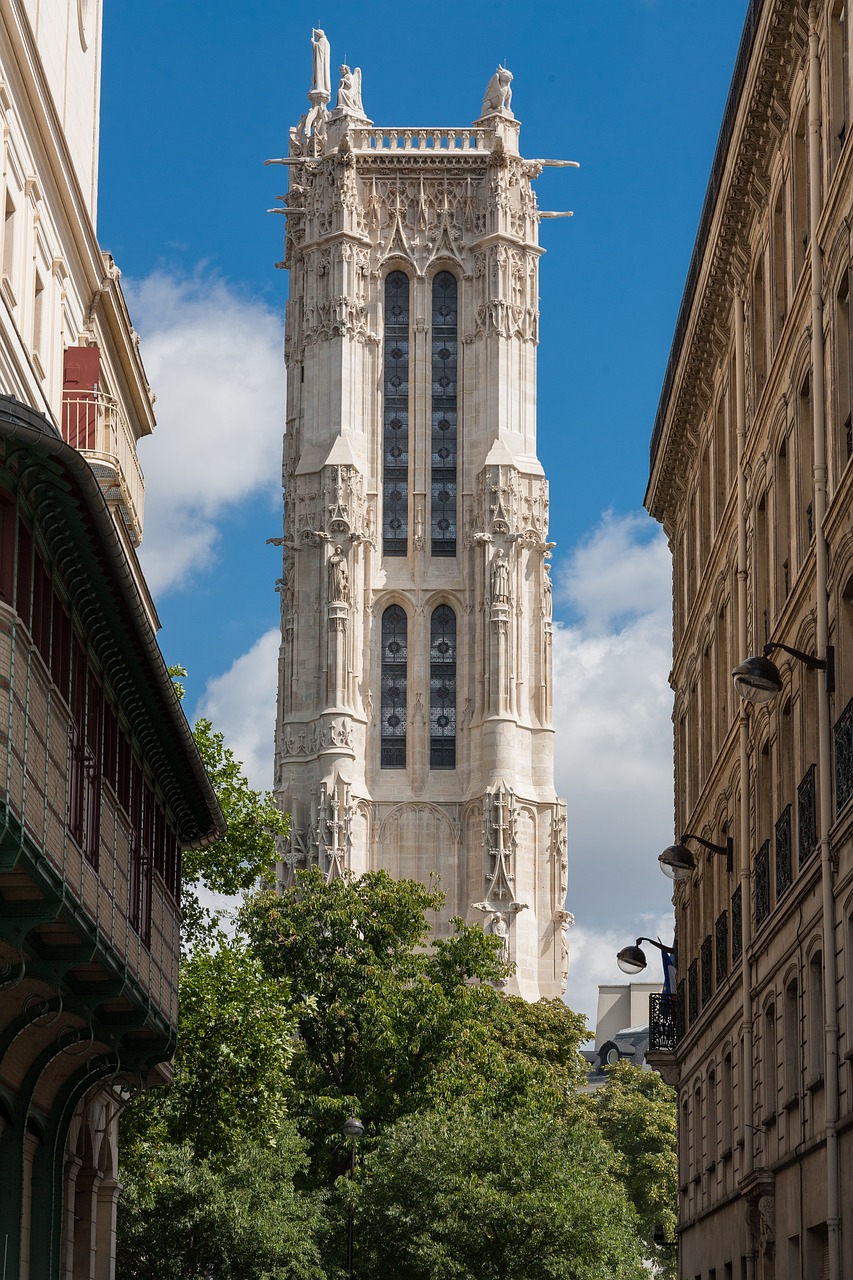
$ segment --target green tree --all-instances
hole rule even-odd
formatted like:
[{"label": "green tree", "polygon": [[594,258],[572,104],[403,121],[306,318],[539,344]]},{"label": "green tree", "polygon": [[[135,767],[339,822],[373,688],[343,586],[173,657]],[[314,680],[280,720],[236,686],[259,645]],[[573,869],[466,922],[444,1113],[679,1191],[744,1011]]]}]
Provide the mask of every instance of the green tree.
[{"label": "green tree", "polygon": [[246,778],[241,764],[208,719],[200,718],[193,727],[193,737],[212,783],[227,824],[227,834],[211,848],[184,851],[182,863],[182,907],[185,923],[185,937],[196,943],[206,928],[218,926],[220,916],[202,905],[201,890],[232,896],[244,893],[254,888],[259,882],[273,880],[276,855],[275,837],[287,831],[287,821],[268,794],[254,790]]},{"label": "green tree", "polygon": [[[590,1106],[602,1133],[617,1153],[616,1170],[637,1212],[649,1256],[657,1257],[664,1252],[655,1248],[653,1240],[655,1224],[661,1224],[667,1241],[675,1240],[678,1178],[676,1141],[677,1107],[675,1090],[655,1072],[647,1071],[623,1060],[607,1070],[607,1083],[593,1095]],[[674,1251],[668,1251],[661,1261],[667,1274],[675,1274]]]},{"label": "green tree", "polygon": [[194,732],[230,828],[227,837],[211,850],[191,851],[184,859],[183,909],[192,922],[179,975],[180,1019],[172,1088],[145,1092],[126,1110],[121,1121],[120,1178],[124,1186],[118,1217],[118,1280],[160,1280],[317,1280],[326,1275],[318,1259],[322,1196],[294,1185],[304,1181],[305,1145],[287,1114],[288,1075],[296,1024],[286,983],[268,977],[243,938],[228,938],[198,898],[204,888],[232,894],[253,886],[259,876],[271,873],[275,836],[285,825],[270,800],[251,789],[236,759],[207,721],[199,721]]},{"label": "green tree", "polygon": [[295,1189],[294,1183],[304,1166],[303,1146],[292,1125],[282,1125],[275,1141],[263,1142],[244,1139],[215,1160],[199,1155],[192,1143],[137,1142],[130,1163],[123,1163],[116,1268],[117,1280],[325,1280],[318,1241],[323,1231],[321,1198]]},{"label": "green tree", "polygon": [[295,1020],[285,984],[268,979],[244,941],[219,935],[214,949],[196,947],[183,961],[180,978],[180,1024],[172,1087],[143,1093],[124,1116],[122,1130],[128,1160],[134,1141],[189,1142],[199,1156],[216,1158],[228,1147],[238,1147],[247,1139],[272,1142],[287,1111],[288,1067],[293,1051]]},{"label": "green tree", "polygon": [[459,1104],[448,1110],[425,1111],[399,1121],[383,1135],[362,1166],[356,1212],[357,1272],[366,1280],[547,1280],[648,1280],[632,1210],[621,1185],[609,1171],[613,1153],[583,1113],[560,1118],[534,1107],[520,1106],[508,1113]]},{"label": "green tree", "polygon": [[384,871],[326,882],[319,869],[299,873],[296,884],[282,895],[262,892],[248,901],[239,919],[268,977],[289,985],[297,1019],[298,1045],[293,1063],[294,1097],[292,1108],[323,1166],[325,1149],[333,1167],[343,1119],[355,1109],[373,1134],[400,1115],[424,1105],[439,1075],[445,1079],[461,1043],[490,1044],[488,1009],[496,1009],[501,998],[491,985],[505,974],[498,941],[456,922],[453,936],[426,945],[431,934],[426,912],[437,912],[444,899],[438,890],[413,881],[395,881]]}]

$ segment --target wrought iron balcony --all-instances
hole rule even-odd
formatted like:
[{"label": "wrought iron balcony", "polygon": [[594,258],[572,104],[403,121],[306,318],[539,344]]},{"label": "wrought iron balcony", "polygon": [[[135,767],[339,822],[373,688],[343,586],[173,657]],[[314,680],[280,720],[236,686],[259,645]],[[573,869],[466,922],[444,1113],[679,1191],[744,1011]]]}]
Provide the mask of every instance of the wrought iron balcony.
[{"label": "wrought iron balcony", "polygon": [[117,508],[132,544],[137,547],[141,543],[144,488],[143,474],[137,457],[135,441],[115,398],[99,390],[64,390],[62,404],[62,433],[64,439],[86,457],[101,486],[108,504]]},{"label": "wrought iron balcony", "polygon": [[676,995],[664,993],[652,993],[649,998],[649,1051],[664,1052],[674,1052],[680,1037],[681,1031],[678,1014],[679,1001]]}]

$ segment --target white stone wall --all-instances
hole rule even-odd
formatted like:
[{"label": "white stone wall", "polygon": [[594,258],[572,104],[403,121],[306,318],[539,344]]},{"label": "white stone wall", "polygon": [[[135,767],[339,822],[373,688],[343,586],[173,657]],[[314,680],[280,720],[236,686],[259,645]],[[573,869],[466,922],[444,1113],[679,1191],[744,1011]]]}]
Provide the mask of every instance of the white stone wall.
[{"label": "white stone wall", "polygon": [[[291,272],[285,345],[288,373],[281,657],[275,783],[279,804],[293,815],[291,838],[283,851],[282,877],[317,862],[331,875],[380,867],[425,881],[436,872],[448,899],[439,930],[456,914],[500,933],[518,970],[509,988],[531,998],[562,993],[567,969],[563,908],[566,885],[565,810],[554,790],[551,709],[551,602],[547,484],[536,456],[535,359],[538,319],[538,218],[531,182],[540,167],[518,155],[518,122],[503,110],[463,130],[380,130],[346,111],[291,132],[285,263]],[[437,271],[451,271],[458,286],[458,535],[454,558],[430,554],[431,426],[431,289]],[[394,269],[409,277],[409,438],[407,555],[382,555],[382,447],[385,278]],[[429,633],[432,610],[442,603],[455,610],[458,643],[456,768],[429,768]],[[408,635],[406,768],[380,767],[381,618],[392,603],[406,613]],[[334,598],[329,560],[343,555],[348,577],[346,598]]]},{"label": "white stone wall", "polygon": [[110,464],[111,471],[101,470],[106,490],[124,494],[123,503],[116,503],[116,524],[129,549],[142,538],[143,479],[136,455],[136,441],[154,428],[153,401],[121,290],[119,272],[111,257],[102,251],[95,234],[102,0],[0,0],[0,388],[62,425],[63,357],[68,347],[96,345],[101,351],[99,391],[110,417],[100,414],[96,462]]}]

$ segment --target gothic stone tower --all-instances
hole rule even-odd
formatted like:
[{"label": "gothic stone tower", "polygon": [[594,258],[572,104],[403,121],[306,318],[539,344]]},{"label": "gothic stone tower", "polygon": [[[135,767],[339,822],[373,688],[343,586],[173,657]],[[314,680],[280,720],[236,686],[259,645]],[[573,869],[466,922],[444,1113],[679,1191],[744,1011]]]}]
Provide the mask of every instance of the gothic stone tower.
[{"label": "gothic stone tower", "polygon": [[301,867],[318,864],[329,876],[378,868],[424,881],[437,872],[448,901],[438,931],[456,914],[499,934],[517,972],[507,987],[530,999],[562,993],[567,972],[565,807],[554,791],[551,707],[551,595],[547,484],[536,454],[535,419],[539,216],[531,186],[542,165],[518,155],[519,125],[509,107],[509,74],[501,69],[489,86],[480,120],[466,128],[375,128],[362,112],[360,72],[342,68],[336,109],[329,111],[328,43],[315,31],[311,110],[291,133],[289,154],[285,261],[291,280],[286,316],[287,414],[283,474],[285,492],[275,795],[293,820],[279,870],[284,883]]}]

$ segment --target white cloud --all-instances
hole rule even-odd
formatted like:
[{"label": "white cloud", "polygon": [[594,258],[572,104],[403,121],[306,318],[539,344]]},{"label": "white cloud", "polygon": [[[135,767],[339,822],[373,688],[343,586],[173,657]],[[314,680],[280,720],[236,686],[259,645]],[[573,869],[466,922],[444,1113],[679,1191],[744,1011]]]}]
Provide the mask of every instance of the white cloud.
[{"label": "white cloud", "polygon": [[591,535],[579,545],[558,577],[561,596],[573,604],[578,622],[554,628],[554,720],[558,728],[555,745],[557,789],[569,802],[569,906],[578,920],[569,937],[571,951],[568,1002],[594,1022],[598,983],[625,981],[615,964],[615,951],[639,935],[661,927],[663,941],[671,939],[670,890],[657,865],[657,854],[672,838],[672,748],[671,697],[667,681],[671,658],[670,563],[665,540],[642,515],[616,516],[608,512]]},{"label": "white cloud", "polygon": [[284,371],[281,350],[282,317],[265,303],[241,295],[219,278],[199,272],[193,278],[177,279],[159,271],[141,281],[126,283],[129,303],[142,338],[146,371],[157,394],[155,435],[140,443],[140,459],[146,476],[145,534],[141,557],[149,584],[156,594],[182,587],[192,575],[216,562],[217,518],[238,503],[262,494],[273,509],[280,500],[280,461],[284,419]]},{"label": "white cloud", "polygon": [[271,629],[262,635],[247,653],[238,658],[226,672],[208,681],[198,707],[198,714],[209,718],[217,731],[223,733],[226,744],[243,764],[250,783],[257,790],[268,790],[272,784],[278,655],[280,635],[278,629]]}]

